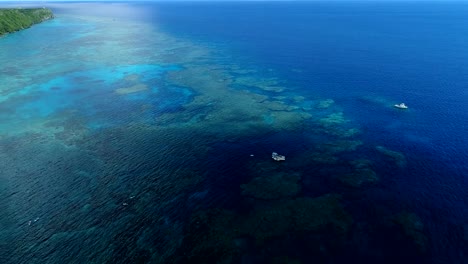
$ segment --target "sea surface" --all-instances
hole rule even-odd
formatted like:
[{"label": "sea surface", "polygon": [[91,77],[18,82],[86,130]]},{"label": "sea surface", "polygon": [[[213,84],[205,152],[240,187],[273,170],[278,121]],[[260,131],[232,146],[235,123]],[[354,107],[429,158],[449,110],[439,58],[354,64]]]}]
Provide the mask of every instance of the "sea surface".
[{"label": "sea surface", "polygon": [[[468,256],[468,2],[391,2],[312,1],[308,2],[196,2],[40,3],[52,9],[56,18],[0,38],[0,263],[399,263],[464,264]],[[271,159],[272,151],[287,157],[280,163]],[[402,102],[409,106],[405,111],[393,106]]]}]

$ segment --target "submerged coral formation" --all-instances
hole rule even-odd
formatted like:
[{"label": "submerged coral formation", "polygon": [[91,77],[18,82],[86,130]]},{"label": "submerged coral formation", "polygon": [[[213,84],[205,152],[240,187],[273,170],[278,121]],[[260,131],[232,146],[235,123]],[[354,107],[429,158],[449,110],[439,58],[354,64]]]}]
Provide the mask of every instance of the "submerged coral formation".
[{"label": "submerged coral formation", "polygon": [[394,217],[394,222],[400,226],[403,232],[407,237],[411,239],[415,246],[422,252],[426,251],[427,249],[428,240],[424,233],[424,225],[419,217],[414,213],[402,212]]},{"label": "submerged coral formation", "polygon": [[295,173],[281,172],[272,171],[268,173],[264,173],[260,176],[253,178],[249,183],[241,185],[242,190],[242,194],[248,196],[260,199],[268,200],[273,199],[279,199],[294,196],[299,193],[301,188],[298,181],[299,181],[301,177],[299,173]]},{"label": "submerged coral formation", "polygon": [[324,143],[320,143],[313,146],[307,151],[302,152],[299,159],[304,162],[308,162],[312,161],[318,164],[336,164],[339,160],[338,156],[343,153],[355,151],[357,148],[363,144],[363,142],[359,140],[343,140],[340,139],[336,140],[329,140]]},{"label": "submerged coral formation", "polygon": [[136,84],[134,85],[129,87],[119,88],[114,91],[118,94],[127,94],[134,93],[147,90],[148,89],[147,85],[143,84]]},{"label": "submerged coral formation", "polygon": [[241,238],[241,233],[238,229],[238,216],[229,211],[221,209],[215,209],[208,211],[201,211],[196,213],[192,216],[188,225],[182,246],[178,250],[177,254],[173,255],[170,260],[171,263],[231,263],[235,260],[236,256],[242,252],[242,248],[236,244],[236,239]]},{"label": "submerged coral formation", "polygon": [[249,174],[252,178],[249,182],[241,185],[242,195],[248,197],[252,197],[256,199],[267,200],[276,200],[295,196],[300,192],[301,187],[299,182],[301,178],[301,173],[285,169],[278,163],[271,161],[265,162],[253,163],[249,168]]},{"label": "submerged coral formation", "polygon": [[354,151],[360,146],[364,143],[363,142],[359,140],[334,140],[336,141],[332,141],[317,145],[316,149],[321,152],[325,152],[331,154],[336,154],[344,152],[349,152]]},{"label": "submerged coral formation", "polygon": [[[196,213],[192,216],[183,245],[175,262],[194,261],[209,261],[214,260],[218,263],[230,263],[234,260],[239,258],[241,254],[249,251],[252,246],[260,246],[272,239],[279,238],[293,234],[302,234],[326,231],[336,235],[345,234],[352,223],[352,219],[339,203],[340,195],[331,194],[315,198],[300,198],[288,200],[277,201],[255,208],[245,216],[225,210],[215,209]],[[248,246],[250,239],[254,239],[254,245]]]},{"label": "submerged coral formation", "polygon": [[396,151],[390,150],[383,146],[375,146],[376,150],[386,156],[393,160],[398,167],[401,168],[405,167],[407,163],[406,158],[402,153]]},{"label": "submerged coral formation", "polygon": [[343,112],[336,112],[338,113],[333,113],[329,115],[326,117],[320,119],[319,121],[322,126],[326,128],[330,128],[330,127],[342,124],[349,122],[349,120],[345,119]]},{"label": "submerged coral formation", "polygon": [[235,80],[235,84],[245,86],[254,87],[265,91],[278,93],[284,91],[284,87],[280,87],[279,82],[276,78],[263,78],[265,79],[243,76],[245,77],[237,77]]},{"label": "submerged coral formation", "polygon": [[332,113],[324,117],[319,118],[315,120],[317,126],[313,129],[319,133],[324,133],[337,138],[346,139],[350,139],[359,135],[361,131],[360,129],[355,127],[351,127],[350,120],[346,119],[343,112],[338,112]]},{"label": "submerged coral formation", "polygon": [[376,173],[372,170],[371,166],[372,162],[366,159],[357,159],[359,160],[354,160],[349,163],[352,168],[352,172],[341,175],[338,178],[341,182],[349,186],[354,187],[359,187],[364,184],[369,183],[374,183],[379,179]]},{"label": "submerged coral formation", "polygon": [[333,99],[325,99],[327,100],[323,100],[317,103],[316,108],[319,109],[324,109],[328,108],[335,103]]},{"label": "submerged coral formation", "polygon": [[[228,82],[218,82],[217,79],[226,79],[229,73],[219,70],[214,70],[208,67],[197,66],[192,68],[190,65],[186,69],[179,71],[168,73],[168,80],[173,84],[184,87],[191,87],[198,95],[190,102],[183,107],[188,110],[180,113],[166,113],[161,117],[166,120],[193,120],[201,108],[207,111],[201,116],[196,117],[198,121],[203,121],[203,123],[195,122],[189,124],[194,129],[202,129],[217,136],[230,137],[237,137],[252,133],[252,131],[263,133],[274,130],[290,130],[295,129],[303,124],[304,120],[310,118],[310,114],[289,109],[289,106],[282,102],[268,100],[268,97],[248,91],[241,91],[230,89]],[[265,122],[264,116],[267,116],[267,122]]]}]

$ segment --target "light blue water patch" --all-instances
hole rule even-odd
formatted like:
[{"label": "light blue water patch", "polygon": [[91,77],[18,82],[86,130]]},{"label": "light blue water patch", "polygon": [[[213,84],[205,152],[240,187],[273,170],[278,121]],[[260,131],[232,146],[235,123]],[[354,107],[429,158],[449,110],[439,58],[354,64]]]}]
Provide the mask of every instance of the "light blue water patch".
[{"label": "light blue water patch", "polygon": [[[112,123],[129,115],[121,110],[128,107],[129,113],[138,104],[148,104],[168,107],[182,103],[192,94],[188,89],[167,87],[161,95],[156,96],[160,91],[157,86],[165,72],[178,69],[177,65],[166,67],[148,64],[139,64],[137,65],[127,65],[112,67],[102,67],[89,70],[73,72],[60,76],[55,77],[44,83],[30,85],[19,91],[0,97],[0,101],[7,105],[15,105],[16,112],[14,116],[9,113],[0,114],[0,118],[4,120],[22,119],[26,120],[37,117],[45,117],[66,109],[70,108],[85,116],[92,116],[101,117],[93,121],[102,121],[111,119]],[[115,89],[132,87],[139,84],[146,85],[148,89],[139,92],[124,94],[117,94]],[[111,113],[122,113],[119,117],[112,117]],[[125,78],[134,74],[133,78]]]},{"label": "light blue water patch", "polygon": [[0,52],[0,59],[5,60],[9,60],[13,54],[15,59],[29,59],[33,56],[37,55],[52,48],[61,47],[73,41],[93,34],[95,27],[93,23],[72,18],[62,19],[59,17],[54,19],[33,26],[33,27],[2,37],[1,43],[1,47],[4,52]]},{"label": "light blue water patch", "polygon": [[174,86],[169,87],[163,87],[160,93],[160,97],[155,98],[154,97],[152,101],[155,107],[161,112],[169,112],[176,111],[180,109],[181,105],[191,100],[194,95],[193,91],[186,88]]},{"label": "light blue water patch", "polygon": [[263,118],[264,123],[271,125],[272,124],[275,122],[275,118],[271,115],[264,115],[262,116]]},{"label": "light blue water patch", "polygon": [[98,83],[100,83],[100,89],[112,89],[112,85],[124,78],[126,75],[136,74],[142,76],[138,79],[142,82],[146,82],[154,78],[159,78],[162,73],[169,70],[177,70],[176,66],[168,67],[164,67],[156,65],[126,65],[109,68],[105,67],[82,71],[73,72],[68,74],[50,79],[48,82],[39,84],[34,84],[24,87],[22,90],[5,95],[0,97],[0,102],[16,96],[25,95],[35,92],[42,92],[47,93],[50,97],[49,91],[56,87],[63,91],[71,91],[82,88],[90,87],[89,85],[94,86]]}]

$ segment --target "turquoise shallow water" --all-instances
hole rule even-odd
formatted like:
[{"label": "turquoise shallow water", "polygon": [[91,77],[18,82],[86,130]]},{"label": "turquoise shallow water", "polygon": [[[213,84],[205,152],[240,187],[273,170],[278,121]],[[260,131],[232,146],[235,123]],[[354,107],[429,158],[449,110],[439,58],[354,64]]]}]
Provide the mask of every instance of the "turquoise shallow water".
[{"label": "turquoise shallow water", "polygon": [[[282,263],[464,263],[468,240],[466,122],[466,51],[465,17],[466,5],[331,3],[105,3],[51,4],[57,18],[0,39],[0,199],[0,263]],[[276,163],[270,158],[273,151],[286,156],[286,162]],[[400,111],[391,106],[404,99],[411,109]]]}]

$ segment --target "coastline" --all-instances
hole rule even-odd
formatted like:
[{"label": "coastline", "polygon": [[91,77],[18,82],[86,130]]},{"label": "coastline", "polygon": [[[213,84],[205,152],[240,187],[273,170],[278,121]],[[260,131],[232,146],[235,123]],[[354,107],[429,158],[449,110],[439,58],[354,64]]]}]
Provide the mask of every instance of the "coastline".
[{"label": "coastline", "polygon": [[0,8],[0,36],[19,31],[30,27],[34,25],[54,18],[54,15],[50,9],[43,7],[41,8]]}]

